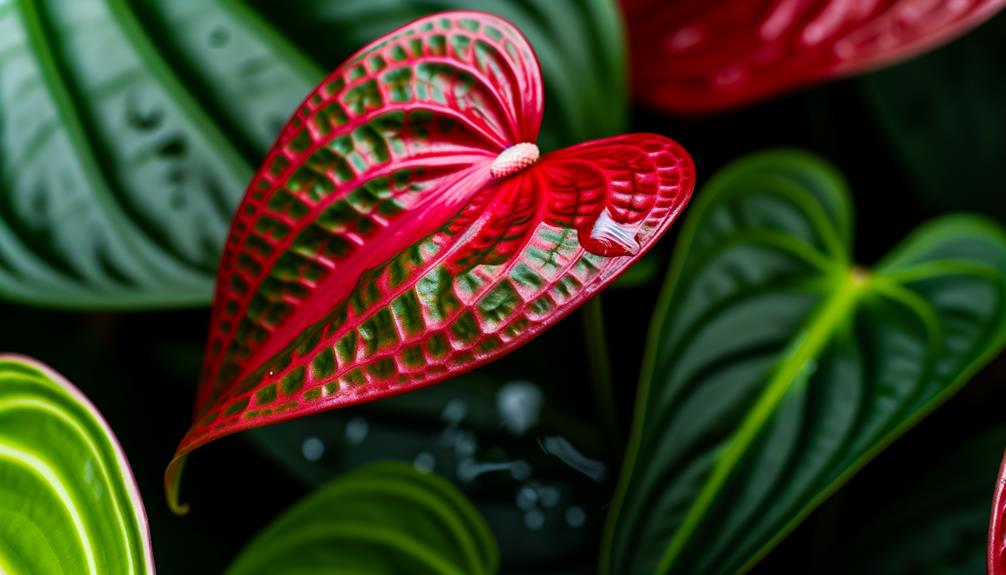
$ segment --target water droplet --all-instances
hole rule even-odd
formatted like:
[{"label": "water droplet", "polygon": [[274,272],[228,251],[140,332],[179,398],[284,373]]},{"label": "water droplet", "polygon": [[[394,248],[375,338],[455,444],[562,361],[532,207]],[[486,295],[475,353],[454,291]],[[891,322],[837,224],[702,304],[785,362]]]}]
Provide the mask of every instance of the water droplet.
[{"label": "water droplet", "polygon": [[538,424],[541,410],[544,404],[544,394],[536,385],[529,381],[519,380],[505,384],[497,393],[496,398],[497,409],[504,426],[509,432],[515,435],[521,435]]},{"label": "water droplet", "polygon": [[528,529],[535,530],[542,528],[545,522],[545,514],[540,510],[536,509],[532,509],[525,512],[524,519],[525,524]]},{"label": "water droplet", "polygon": [[423,473],[429,473],[434,470],[436,463],[435,457],[430,452],[419,452],[414,459],[413,465],[416,470]]},{"label": "water droplet", "polygon": [[355,416],[348,421],[345,428],[345,436],[347,443],[353,446],[359,446],[366,438],[369,431],[369,425],[363,417]]},{"label": "water droplet", "polygon": [[457,477],[461,480],[467,482],[472,480],[481,475],[489,472],[510,470],[512,475],[514,466],[521,462],[495,462],[479,463],[470,458],[465,458],[458,463],[457,470]]},{"label": "water droplet", "polygon": [[470,481],[476,477],[478,472],[478,464],[474,462],[471,458],[466,458],[459,462],[456,473],[458,478],[463,481],[466,482]]},{"label": "water droplet", "polygon": [[474,433],[465,431],[457,434],[454,443],[454,449],[456,456],[465,457],[474,455],[477,445],[477,439]]},{"label": "water droplet", "polygon": [[325,447],[321,439],[314,437],[309,437],[302,443],[302,454],[305,459],[311,462],[318,462],[323,456],[325,451]]},{"label": "water droplet", "polygon": [[606,467],[603,462],[589,458],[581,453],[564,437],[556,436],[549,436],[539,443],[544,451],[558,458],[572,468],[582,473],[596,482],[602,482],[606,476],[607,472]]},{"label": "water droplet", "polygon": [[544,508],[550,508],[555,507],[558,503],[560,496],[559,490],[554,487],[546,486],[541,488],[538,492],[541,503]]},{"label": "water droplet", "polygon": [[598,217],[590,233],[590,237],[595,245],[584,245],[589,251],[610,257],[615,256],[634,255],[639,251],[640,246],[636,238],[637,233],[642,224],[643,220],[635,224],[628,224],[616,222],[611,216],[606,208]]},{"label": "water droplet", "polygon": [[441,419],[451,424],[458,424],[463,420],[466,414],[467,407],[464,401],[459,399],[453,399],[446,404],[441,414]]},{"label": "water droplet", "polygon": [[530,465],[525,460],[518,460],[512,463],[510,470],[512,478],[520,482],[526,480],[530,477],[532,469]]},{"label": "water droplet", "polygon": [[519,489],[516,495],[515,500],[518,507],[523,510],[528,510],[534,508],[538,501],[538,492],[530,486],[524,486]]},{"label": "water droplet", "polygon": [[576,528],[581,527],[586,523],[586,514],[582,507],[574,505],[568,508],[565,513],[565,520],[568,526]]}]

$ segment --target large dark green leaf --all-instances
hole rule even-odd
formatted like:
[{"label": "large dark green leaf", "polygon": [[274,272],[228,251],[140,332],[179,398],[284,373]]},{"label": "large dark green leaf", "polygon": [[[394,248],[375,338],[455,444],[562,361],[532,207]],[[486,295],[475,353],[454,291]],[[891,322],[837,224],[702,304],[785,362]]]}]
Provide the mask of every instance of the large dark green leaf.
[{"label": "large dark green leaf", "polygon": [[851,263],[851,210],[845,184],[832,168],[813,157],[795,152],[774,152],[750,157],[727,168],[705,187],[686,222],[655,317],[638,402],[634,432],[608,530],[602,568],[610,573],[732,573],[748,569],[874,454],[955,391],[1003,345],[1006,330],[1006,236],[996,224],[978,218],[957,216],[931,222],[914,233],[870,272]]},{"label": "large dark green leaf", "polygon": [[498,559],[495,543],[483,520],[467,500],[445,480],[401,463],[386,462],[374,464],[334,480],[300,502],[271,524],[248,545],[227,571],[228,575],[332,573],[360,573],[398,575],[488,575],[496,571]]},{"label": "large dark green leaf", "polygon": [[873,107],[880,125],[886,130],[893,153],[898,156],[930,203],[941,208],[977,210],[1006,219],[1006,196],[1003,184],[1006,179],[1006,117],[1006,75],[1000,72],[1006,67],[1006,11],[952,45],[913,61],[863,78],[861,82],[868,100]]},{"label": "large dark green leaf", "polygon": [[539,142],[548,147],[621,131],[624,120],[624,57],[618,16],[610,0],[584,2],[444,0],[412,3],[405,0],[265,3],[256,11],[239,0],[159,0],[139,3],[122,0],[0,0],[0,297],[57,307],[126,308],[204,304],[210,300],[214,272],[232,212],[252,173],[280,126],[326,71],[367,42],[415,15],[453,8],[480,8],[506,16],[527,34],[541,58],[551,111]]}]

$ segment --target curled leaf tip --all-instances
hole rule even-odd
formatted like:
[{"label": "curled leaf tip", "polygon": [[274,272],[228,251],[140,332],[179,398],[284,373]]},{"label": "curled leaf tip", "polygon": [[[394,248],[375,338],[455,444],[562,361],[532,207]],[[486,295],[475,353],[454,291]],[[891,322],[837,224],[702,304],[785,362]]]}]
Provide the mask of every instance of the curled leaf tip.
[{"label": "curled leaf tip", "polygon": [[187,455],[179,455],[174,458],[169,465],[165,473],[164,483],[166,496],[168,505],[172,512],[179,516],[183,516],[187,514],[190,508],[188,504],[180,503],[180,489],[182,476],[185,464],[187,459]]}]

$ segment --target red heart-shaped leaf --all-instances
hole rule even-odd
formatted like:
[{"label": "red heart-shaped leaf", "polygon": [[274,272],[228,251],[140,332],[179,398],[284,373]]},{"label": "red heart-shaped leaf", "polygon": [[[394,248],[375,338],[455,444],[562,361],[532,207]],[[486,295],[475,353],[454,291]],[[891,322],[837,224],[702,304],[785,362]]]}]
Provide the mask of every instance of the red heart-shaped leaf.
[{"label": "red heart-shaped leaf", "polygon": [[523,36],[509,23],[484,13],[444,13],[415,21],[372,43],[329,76],[309,97],[286,126],[239,206],[221,262],[208,346],[193,426],[182,442],[166,479],[174,506],[180,467],[189,450],[233,432],[406,391],[452,377],[512,351],[551,325],[616,278],[666,230],[690,197],[695,171],[685,150],[659,135],[633,134],[586,143],[539,157],[535,142],[542,113],[542,87],[536,58]]},{"label": "red heart-shaped leaf", "polygon": [[1006,0],[725,0],[714,2],[706,0],[622,0],[630,32],[634,91],[637,99],[675,113],[706,113],[750,103],[782,92],[838,77],[862,72],[913,56],[952,39],[980,23],[1006,5]]}]

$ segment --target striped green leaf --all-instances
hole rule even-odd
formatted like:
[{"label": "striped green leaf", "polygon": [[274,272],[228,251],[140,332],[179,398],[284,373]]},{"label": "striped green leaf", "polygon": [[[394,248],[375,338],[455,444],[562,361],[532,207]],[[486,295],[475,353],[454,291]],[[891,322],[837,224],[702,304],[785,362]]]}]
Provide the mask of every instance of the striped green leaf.
[{"label": "striped green leaf", "polygon": [[793,152],[774,152],[749,157],[725,169],[705,187],[687,219],[653,323],[639,395],[633,436],[607,530],[602,566],[607,573],[737,573],[749,569],[824,499],[885,446],[956,391],[978,369],[1002,349],[1006,333],[1006,235],[999,225],[974,217],[950,217],[926,223],[870,271],[852,264],[852,210],[844,181],[831,167],[809,155]]},{"label": "striped green leaf", "polygon": [[331,482],[299,502],[254,538],[227,571],[226,575],[286,575],[314,573],[412,575],[481,575],[495,573],[498,563],[496,545],[483,519],[460,493],[446,481],[436,476],[419,472],[404,463],[381,462],[366,466]]},{"label": "striped green leaf", "polygon": [[55,372],[30,359],[13,356],[0,356],[0,573],[115,575],[154,573],[154,567],[144,509],[125,455],[105,421],[80,391]]}]

